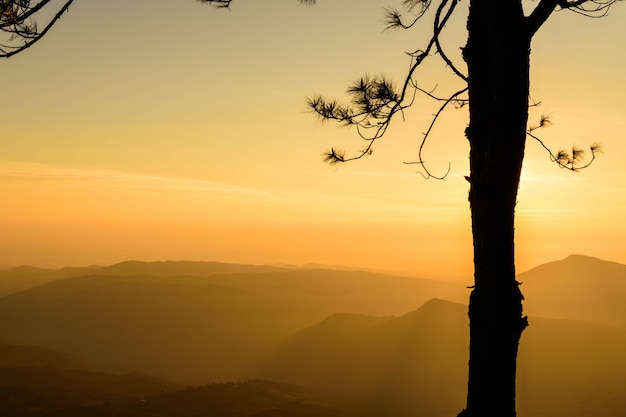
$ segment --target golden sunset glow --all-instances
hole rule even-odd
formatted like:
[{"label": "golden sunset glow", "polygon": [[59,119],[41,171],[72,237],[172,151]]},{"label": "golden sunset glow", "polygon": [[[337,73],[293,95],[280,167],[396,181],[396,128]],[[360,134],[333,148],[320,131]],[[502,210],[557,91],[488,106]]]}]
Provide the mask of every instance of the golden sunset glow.
[{"label": "golden sunset glow", "polygon": [[[342,99],[346,84],[364,73],[386,73],[400,81],[408,64],[405,52],[421,47],[419,31],[381,33],[382,1],[324,1],[310,9],[291,1],[267,0],[235,3],[231,11],[219,11],[192,1],[111,1],[79,0],[43,40],[27,51],[1,63],[3,119],[0,152],[0,264],[51,266],[107,264],[125,260],[213,260],[244,263],[327,263],[400,271],[427,277],[469,277],[472,273],[471,228],[467,198],[468,146],[463,134],[467,117],[465,110],[451,110],[440,121],[425,148],[425,159],[432,171],[444,173],[450,162],[451,170],[445,181],[424,180],[412,162],[436,106],[419,108],[421,97],[402,122],[399,117],[370,157],[335,168],[322,164],[321,152],[333,146],[351,151],[362,146],[355,131],[319,122],[306,110],[305,97],[318,93]],[[517,262],[519,271],[575,253],[626,263],[626,183],[623,176],[626,157],[626,83],[623,75],[626,68],[626,6],[617,4],[606,19],[591,19],[559,11],[534,40],[531,70],[533,99],[543,104],[531,110],[531,124],[543,113],[550,115],[554,125],[537,133],[554,150],[601,143],[604,151],[591,167],[576,174],[557,168],[536,141],[528,140],[517,213]],[[424,89],[447,89],[439,79],[441,67],[423,73]],[[449,40],[463,39],[464,19],[457,19]]]}]

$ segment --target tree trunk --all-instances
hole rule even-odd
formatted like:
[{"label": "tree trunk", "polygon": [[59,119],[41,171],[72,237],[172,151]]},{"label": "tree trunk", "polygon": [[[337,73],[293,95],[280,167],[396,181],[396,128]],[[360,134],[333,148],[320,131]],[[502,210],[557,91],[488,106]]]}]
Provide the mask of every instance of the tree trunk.
[{"label": "tree trunk", "polygon": [[515,403],[516,367],[517,352],[521,333],[527,325],[527,318],[522,316],[522,295],[515,277],[514,254],[514,213],[524,151],[528,114],[530,35],[526,32],[521,0],[471,0],[468,22],[468,41],[463,53],[468,66],[470,122],[466,132],[470,145],[471,188],[469,198],[471,209],[474,252],[475,285],[470,297],[469,313],[470,323],[470,350],[467,407],[460,415],[466,417],[514,417],[516,413]]}]

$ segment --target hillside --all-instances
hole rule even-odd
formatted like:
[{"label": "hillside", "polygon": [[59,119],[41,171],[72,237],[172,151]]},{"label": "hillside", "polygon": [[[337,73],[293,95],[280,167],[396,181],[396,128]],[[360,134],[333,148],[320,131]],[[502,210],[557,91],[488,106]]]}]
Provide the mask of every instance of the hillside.
[{"label": "hillside", "polygon": [[351,410],[355,405],[323,391],[316,391],[294,385],[258,380],[251,380],[182,388],[177,384],[153,377],[135,373],[120,375],[76,369],[75,365],[84,365],[79,360],[61,352],[30,346],[0,345],[0,415],[14,417],[74,417],[97,417],[113,415],[120,417],[195,417],[199,415],[214,415],[240,417],[253,416],[280,417],[345,417],[356,416]]},{"label": "hillside", "polygon": [[260,377],[334,391],[363,401],[365,407],[359,412],[374,415],[404,415],[418,409],[424,415],[436,417],[453,415],[463,409],[466,379],[468,337],[466,307],[460,304],[434,299],[424,304],[421,308],[402,316],[381,318],[346,315],[334,315],[298,333],[279,347],[263,369],[259,371]]},{"label": "hillside", "polygon": [[[294,385],[258,380],[250,380],[207,385],[190,388],[157,396],[148,397],[143,399],[139,408],[141,412],[140,416],[148,415],[188,417],[203,415],[214,415],[224,417],[346,417],[358,415],[351,410],[352,404],[338,399],[334,396],[322,391],[307,389]],[[124,416],[124,410],[128,408],[123,405],[116,410],[116,415]]]},{"label": "hillside", "polygon": [[50,367],[64,369],[87,369],[93,367],[82,360],[66,353],[36,346],[25,346],[5,344],[0,344],[0,368],[33,367]]},{"label": "hillside", "polygon": [[539,266],[519,275],[517,280],[522,282],[522,290],[525,296],[524,307],[526,314],[538,316],[579,320],[599,323],[626,328],[626,305],[624,301],[626,293],[626,265],[605,261],[595,258],[578,255],[572,255],[564,259]]},{"label": "hillside", "polygon": [[42,389],[35,390],[20,386],[0,387],[0,414],[15,417],[157,417],[188,417],[209,416],[232,417],[356,417],[352,404],[346,401],[339,400],[333,395],[293,385],[257,380],[244,381],[205,385],[172,391],[161,390],[159,394],[139,395],[136,391],[116,396],[99,392],[88,387],[79,392],[71,389],[53,391]]},{"label": "hillside", "polygon": [[0,368],[0,415],[13,417],[53,415],[62,416],[75,415],[65,410],[83,407],[90,407],[122,397],[143,397],[177,389],[178,385],[155,378],[138,374],[116,375],[94,372],[53,368],[13,367],[11,368]]},{"label": "hillside", "polygon": [[[400,317],[379,318],[342,315],[333,316],[298,333],[279,348],[260,373],[261,377],[328,390],[359,399],[365,407],[359,412],[376,416],[395,415],[409,415],[417,410],[424,415],[435,417],[453,415],[463,408],[466,390],[468,351],[468,322],[465,306],[440,300],[431,300],[419,309]],[[599,415],[606,417],[618,417],[626,415],[626,359],[626,330],[572,321],[531,317],[529,327],[522,336],[518,364],[518,408],[520,415],[564,417]]]}]

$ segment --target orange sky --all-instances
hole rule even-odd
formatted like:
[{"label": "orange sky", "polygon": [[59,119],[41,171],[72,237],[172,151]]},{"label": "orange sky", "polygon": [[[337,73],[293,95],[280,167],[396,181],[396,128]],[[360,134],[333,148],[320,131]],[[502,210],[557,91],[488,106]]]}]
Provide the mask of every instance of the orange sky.
[{"label": "orange sky", "polygon": [[[26,52],[1,62],[4,131],[0,139],[0,187],[3,197],[0,209],[0,265],[29,264],[47,266],[103,264],[130,259],[151,260],[182,259],[245,262],[331,263],[400,270],[424,276],[471,276],[471,240],[467,197],[468,147],[463,135],[467,115],[462,110],[446,113],[427,147],[426,159],[433,171],[444,172],[450,162],[453,170],[445,181],[424,180],[406,161],[414,160],[416,147],[434,109],[420,98],[403,123],[398,119],[370,158],[333,169],[322,164],[320,154],[330,145],[353,150],[361,146],[354,131],[318,122],[306,112],[305,98],[317,92],[341,98],[346,84],[360,74],[384,72],[399,80],[409,64],[403,52],[419,48],[429,23],[413,32],[381,33],[382,6],[393,4],[386,1],[319,2],[313,9],[278,0],[237,1],[231,11],[216,11],[193,1],[137,0],[132,2],[79,0],[45,39]],[[529,141],[517,211],[517,250],[519,271],[578,252],[626,264],[624,213],[626,209],[626,184],[623,180],[626,84],[622,76],[626,65],[626,7],[618,4],[605,19],[587,19],[572,13],[558,12],[534,40],[532,62],[532,96],[543,104],[531,114],[551,113],[554,125],[540,134],[553,149],[601,142],[605,152],[590,169],[574,174],[556,168],[537,144]],[[450,81],[435,64],[419,76],[424,86],[445,92]],[[451,27],[447,43],[454,52],[463,42],[464,17],[460,15]]]}]

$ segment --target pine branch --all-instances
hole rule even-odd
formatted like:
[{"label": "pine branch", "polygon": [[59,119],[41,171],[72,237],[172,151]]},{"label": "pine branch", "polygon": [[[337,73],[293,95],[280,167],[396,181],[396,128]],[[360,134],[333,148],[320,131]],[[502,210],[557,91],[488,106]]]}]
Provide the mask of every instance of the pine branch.
[{"label": "pine branch", "polygon": [[527,131],[527,135],[537,141],[548,153],[551,161],[557,164],[560,168],[569,170],[573,172],[577,172],[590,166],[595,160],[598,154],[602,153],[601,145],[597,143],[593,143],[589,148],[591,155],[591,159],[586,164],[584,159],[585,152],[584,150],[573,145],[570,151],[563,150],[559,150],[556,154],[552,152],[548,146],[537,136],[533,132],[538,129],[549,127],[552,123],[550,117],[546,115],[541,115],[539,125],[531,126]]},{"label": "pine branch", "polygon": [[[368,143],[352,157],[346,157],[345,153],[332,148],[324,153],[324,161],[332,164],[359,159],[372,153],[374,143],[384,135],[396,114],[403,114],[404,110],[413,104],[416,92],[421,91],[414,79],[414,74],[433,49],[437,51],[447,65],[466,82],[466,77],[458,71],[444,53],[438,38],[455,10],[458,0],[442,0],[435,13],[433,25],[433,34],[425,50],[418,50],[410,54],[411,64],[401,88],[397,89],[392,82],[382,75],[372,77],[367,75],[360,78],[346,90],[351,99],[349,104],[340,104],[335,100],[330,100],[318,95],[307,100],[308,107],[323,121],[334,121],[346,126],[355,126],[359,136]],[[404,0],[407,11],[416,13],[419,19],[430,6],[430,0]],[[386,9],[386,28],[410,27],[414,22],[409,25],[404,24],[398,11],[394,9]],[[439,114],[450,103],[461,103],[457,96],[467,91],[464,89],[450,97],[440,110]],[[444,178],[433,175],[426,169],[427,178]],[[420,150],[419,159],[423,162],[421,152],[423,142]],[[433,123],[438,119],[434,116]]]}]

